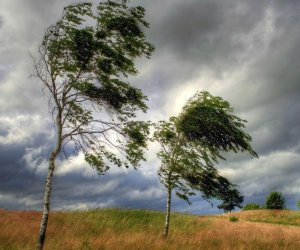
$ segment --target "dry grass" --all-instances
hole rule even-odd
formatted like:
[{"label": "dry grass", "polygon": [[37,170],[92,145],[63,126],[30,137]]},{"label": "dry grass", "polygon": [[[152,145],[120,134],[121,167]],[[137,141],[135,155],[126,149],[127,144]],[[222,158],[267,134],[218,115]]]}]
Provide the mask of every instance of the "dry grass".
[{"label": "dry grass", "polygon": [[[194,216],[182,214],[172,214],[170,234],[168,240],[162,239],[161,234],[163,223],[163,214],[159,212],[143,210],[131,210],[106,209],[84,212],[52,212],[50,217],[45,250],[66,249],[111,249],[152,249],[231,249],[299,249],[300,243],[300,227],[253,222],[248,221],[252,218],[269,219],[275,219],[285,221],[287,217],[299,217],[298,212],[282,211],[248,211],[217,216]],[[0,249],[6,250],[15,249],[34,249],[41,215],[39,212],[16,212],[0,210]],[[235,216],[239,218],[238,222],[229,222],[229,216]]]}]

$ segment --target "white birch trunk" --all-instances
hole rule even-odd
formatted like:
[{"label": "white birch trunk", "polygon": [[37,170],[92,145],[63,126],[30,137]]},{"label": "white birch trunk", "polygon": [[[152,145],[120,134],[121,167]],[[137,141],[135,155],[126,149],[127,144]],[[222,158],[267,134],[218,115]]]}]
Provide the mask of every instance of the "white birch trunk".
[{"label": "white birch trunk", "polygon": [[37,243],[36,248],[36,250],[42,250],[43,248],[46,234],[46,230],[47,226],[50,207],[50,200],[52,185],[52,181],[55,168],[55,160],[61,149],[62,141],[62,129],[61,120],[61,116],[60,112],[57,116],[56,120],[57,130],[57,140],[56,145],[49,158],[49,165],[48,172],[46,180],[44,195],[44,204],[42,218],[40,226],[39,234]]},{"label": "white birch trunk", "polygon": [[168,237],[169,226],[170,220],[171,201],[171,185],[172,184],[168,183],[167,192],[167,197],[166,212],[165,223],[164,227],[163,236],[165,239]]}]

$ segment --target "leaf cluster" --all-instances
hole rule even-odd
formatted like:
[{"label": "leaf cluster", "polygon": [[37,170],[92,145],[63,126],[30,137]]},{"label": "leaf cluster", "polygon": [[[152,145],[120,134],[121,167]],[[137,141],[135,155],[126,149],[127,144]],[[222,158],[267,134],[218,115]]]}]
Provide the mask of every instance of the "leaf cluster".
[{"label": "leaf cluster", "polygon": [[232,114],[233,110],[230,106],[228,102],[219,97],[212,96],[209,92],[203,91],[204,92],[199,92],[190,99],[184,107],[182,112],[179,117],[178,124],[179,128],[190,140],[195,141],[200,140],[204,143],[219,150],[236,152],[241,151],[248,151],[252,156],[257,156],[250,144],[251,140],[250,135],[243,131],[245,121],[238,117]]},{"label": "leaf cluster", "polygon": [[[44,37],[43,44],[43,50],[47,52],[47,62],[54,80],[58,76],[64,78],[64,83],[73,83],[72,87],[91,101],[95,102],[124,115],[134,116],[134,112],[138,109],[145,111],[147,107],[145,103],[146,98],[141,91],[123,80],[121,80],[120,76],[126,77],[137,73],[134,63],[134,59],[144,55],[149,58],[154,48],[146,39],[141,26],[148,27],[148,23],[144,19],[145,10],[140,6],[128,8],[125,1],[107,1],[98,4],[96,15],[92,11],[92,5],[88,3],[84,3],[65,7],[62,19],[48,29]],[[79,71],[82,73],[80,79],[78,76]],[[89,24],[94,22],[94,27]]]},{"label": "leaf cluster", "polygon": [[143,150],[147,146],[146,141],[149,131],[147,122],[138,122],[134,121],[137,111],[147,111],[146,97],[139,88],[137,88],[126,81],[128,76],[138,74],[134,61],[137,57],[145,56],[149,58],[155,47],[147,41],[142,29],[150,26],[144,19],[145,11],[141,6],[129,7],[126,0],[117,0],[113,1],[109,0],[98,4],[95,9],[91,3],[82,3],[70,5],[64,8],[61,19],[47,29],[40,47],[40,58],[35,63],[36,76],[41,79],[45,86],[45,91],[49,96],[49,101],[52,115],[56,117],[55,121],[57,129],[62,131],[62,135],[59,139],[67,144],[72,143],[75,152],[82,151],[85,155],[86,161],[102,174],[108,169],[107,160],[118,166],[137,166],[139,161],[144,159]]}]

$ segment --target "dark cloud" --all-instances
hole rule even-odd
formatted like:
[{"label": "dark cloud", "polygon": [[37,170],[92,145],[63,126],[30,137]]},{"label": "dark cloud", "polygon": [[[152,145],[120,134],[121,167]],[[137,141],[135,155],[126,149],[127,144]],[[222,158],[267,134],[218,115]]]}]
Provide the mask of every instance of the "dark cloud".
[{"label": "dark cloud", "polygon": [[31,170],[27,168],[25,163],[23,157],[25,153],[25,145],[11,145],[6,147],[0,146],[0,164],[1,168],[0,185],[0,207],[10,209],[29,209],[35,207],[35,202],[42,202],[36,199],[37,195],[42,192],[41,187],[41,179]]},{"label": "dark cloud", "polygon": [[94,206],[100,205],[117,207],[134,208],[163,209],[164,203],[164,196],[157,179],[149,179],[144,177],[140,172],[132,170],[127,173],[123,173],[116,175],[110,175],[109,172],[104,176],[99,176],[95,173],[95,177],[84,177],[80,174],[70,174],[60,177],[56,177],[53,193],[53,206],[58,208],[67,207],[74,204],[85,202],[94,204]]},{"label": "dark cloud", "polygon": [[[187,0],[147,1],[143,0],[139,2],[145,6],[150,27],[146,32],[150,41],[154,43],[156,50],[151,60],[138,60],[140,73],[136,78],[129,78],[148,95],[150,111],[143,118],[152,120],[165,119],[179,111],[183,102],[197,90],[205,89],[228,100],[240,116],[248,121],[246,129],[253,137],[253,147],[259,153],[260,159],[251,158],[246,154],[226,154],[227,162],[220,162],[218,167],[226,176],[239,185],[240,189],[245,196],[245,202],[256,202],[262,205],[267,194],[272,191],[280,191],[285,195],[288,207],[295,208],[295,202],[300,192],[300,183],[297,172],[300,161],[300,106],[299,102],[300,92],[300,54],[299,50],[300,40],[300,2],[295,0],[238,1],[232,0]],[[5,0],[0,3],[0,109],[1,113],[0,122],[0,207],[15,209],[40,209],[42,205],[43,189],[49,151],[53,142],[53,127],[47,111],[47,99],[41,95],[41,86],[37,80],[28,78],[32,68],[28,52],[35,54],[45,29],[59,18],[63,7],[73,1],[15,1]],[[154,148],[147,154],[150,161],[142,165],[142,169],[137,171],[123,171],[112,170],[105,176],[100,176],[81,162],[80,157],[65,164],[60,162],[54,180],[52,201],[54,209],[86,207],[109,206],[132,208],[142,208],[163,209],[165,202],[164,190],[156,175],[156,169],[159,165]],[[217,213],[216,204],[213,208],[199,196],[192,199],[194,205],[190,206],[174,197],[173,204],[175,210],[197,213]]]},{"label": "dark cloud", "polygon": [[[153,25],[155,40],[159,50],[169,50],[176,54],[181,59],[179,63],[180,65],[183,58],[192,63],[196,62],[198,67],[200,63],[207,65],[211,63],[218,64],[230,63],[229,59],[238,55],[243,48],[242,44],[239,44],[235,39],[250,32],[263,17],[264,12],[264,8],[257,8],[257,1],[240,1],[239,4],[233,4],[237,1],[190,1],[186,2],[180,2],[160,11],[156,12],[156,21]],[[238,5],[243,5],[243,10],[239,10]],[[161,17],[157,17],[160,13]]]},{"label": "dark cloud", "polygon": [[[166,100],[160,97],[170,91],[170,86],[174,87],[184,85],[188,81],[197,79],[207,70],[212,71],[215,77],[221,79],[224,77],[224,73],[233,71],[247,60],[245,53],[248,49],[247,37],[260,23],[264,18],[266,14],[267,4],[261,3],[261,1],[231,1],[175,1],[171,5],[169,1],[163,3],[154,0],[153,4],[145,3],[148,13],[148,19],[151,20],[151,28],[149,32],[150,39],[156,44],[156,49],[151,64],[153,68],[146,77],[145,81],[147,85],[147,89],[154,100],[154,108],[161,106]],[[261,46],[261,40],[255,39],[256,46]],[[155,95],[159,92],[160,96]]]}]

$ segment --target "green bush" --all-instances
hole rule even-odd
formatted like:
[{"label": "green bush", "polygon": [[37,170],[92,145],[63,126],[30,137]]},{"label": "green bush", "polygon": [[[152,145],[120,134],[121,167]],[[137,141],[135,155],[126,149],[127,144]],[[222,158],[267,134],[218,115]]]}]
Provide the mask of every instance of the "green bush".
[{"label": "green bush", "polygon": [[256,203],[249,203],[245,205],[242,209],[243,210],[255,210],[260,209],[260,205]]},{"label": "green bush", "polygon": [[266,201],[266,208],[269,209],[284,209],[285,207],[285,200],[282,194],[278,192],[272,192],[267,196]]},{"label": "green bush", "polygon": [[229,221],[233,222],[237,222],[238,221],[238,217],[232,216],[230,218],[229,216]]}]

